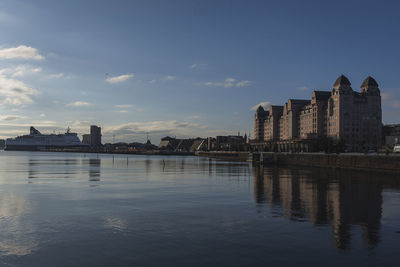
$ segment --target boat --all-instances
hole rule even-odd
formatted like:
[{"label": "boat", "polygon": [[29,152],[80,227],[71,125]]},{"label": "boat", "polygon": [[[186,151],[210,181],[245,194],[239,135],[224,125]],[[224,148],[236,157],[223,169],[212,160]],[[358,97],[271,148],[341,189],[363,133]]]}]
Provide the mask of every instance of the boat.
[{"label": "boat", "polygon": [[32,126],[31,125],[29,135],[24,135],[6,139],[5,144],[5,150],[12,151],[40,151],[56,149],[84,148],[89,146],[82,143],[78,137],[76,133],[70,132],[70,129],[68,128],[65,134],[43,134]]}]

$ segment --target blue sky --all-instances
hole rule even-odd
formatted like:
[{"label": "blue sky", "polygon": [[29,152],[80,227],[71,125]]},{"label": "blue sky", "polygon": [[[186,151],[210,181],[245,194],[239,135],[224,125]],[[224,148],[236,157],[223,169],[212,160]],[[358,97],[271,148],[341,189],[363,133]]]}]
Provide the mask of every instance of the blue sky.
[{"label": "blue sky", "polygon": [[350,79],[354,90],[358,90],[364,78],[371,74],[379,83],[383,97],[383,119],[385,123],[399,122],[400,106],[400,82],[398,78],[400,53],[400,18],[398,14],[400,4],[396,1],[192,1],[185,0],[177,1],[54,1],[38,0],[32,1],[2,0],[0,6],[0,137],[10,137],[28,132],[28,126],[33,125],[43,132],[63,132],[68,125],[79,134],[88,132],[90,123],[103,126],[103,142],[111,141],[113,134],[117,141],[145,141],[146,132],[150,132],[151,140],[156,144],[162,136],[171,135],[182,137],[210,136],[252,132],[254,112],[251,108],[259,103],[283,104],[289,98],[309,99],[313,90],[331,90],[335,79],[343,73]]}]

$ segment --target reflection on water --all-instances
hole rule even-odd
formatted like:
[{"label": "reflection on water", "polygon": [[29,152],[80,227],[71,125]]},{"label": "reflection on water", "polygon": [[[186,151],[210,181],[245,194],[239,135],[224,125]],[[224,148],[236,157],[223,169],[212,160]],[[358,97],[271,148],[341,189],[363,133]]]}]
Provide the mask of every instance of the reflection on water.
[{"label": "reflection on water", "polygon": [[[65,265],[96,266],[100,265],[153,266],[161,262],[171,266],[258,266],[286,264],[295,265],[301,262],[304,266],[312,264],[317,260],[319,265],[339,265],[345,261],[355,264],[389,265],[400,260],[396,253],[400,238],[400,217],[398,211],[400,207],[400,179],[391,175],[321,169],[264,168],[240,162],[232,162],[196,157],[137,156],[58,153],[4,152],[0,154],[0,265],[19,266],[48,266]],[[292,256],[286,257],[289,249]]]},{"label": "reflection on water", "polygon": [[389,174],[377,174],[365,172],[344,171],[328,169],[301,170],[289,168],[285,169],[272,168],[265,169],[261,166],[255,166],[254,171],[254,190],[256,203],[273,205],[278,212],[277,216],[283,216],[290,220],[301,221],[307,217],[314,226],[331,224],[336,247],[342,249],[348,249],[352,240],[350,229],[355,226],[359,226],[362,231],[362,236],[365,243],[372,247],[377,245],[380,240],[379,232],[382,213],[382,190],[384,186],[400,189],[399,183]]},{"label": "reflection on water", "polygon": [[34,231],[33,227],[30,221],[24,220],[23,215],[29,211],[29,204],[27,199],[22,195],[11,193],[3,193],[0,197],[0,227],[3,231],[0,231],[0,250],[3,255],[16,255],[20,256],[29,254],[36,248],[36,242],[33,237],[28,234]]},{"label": "reflection on water", "polygon": [[[29,170],[28,171],[28,178],[32,179],[37,178],[47,177],[52,178],[69,178],[77,173],[76,171],[76,167],[79,163],[78,159],[73,159],[69,158],[63,159],[54,158],[46,159],[41,159],[29,158],[28,165]],[[63,166],[63,168],[59,167]]]},{"label": "reflection on water", "polygon": [[100,181],[100,175],[101,159],[99,158],[88,158],[90,159],[86,159],[82,160],[82,165],[88,165],[89,167],[89,181],[93,182],[97,182]]}]

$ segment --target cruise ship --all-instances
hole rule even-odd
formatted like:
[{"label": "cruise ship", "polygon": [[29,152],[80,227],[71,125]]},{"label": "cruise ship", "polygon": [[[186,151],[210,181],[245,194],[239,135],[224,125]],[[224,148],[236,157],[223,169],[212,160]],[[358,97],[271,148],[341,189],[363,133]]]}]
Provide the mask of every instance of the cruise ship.
[{"label": "cruise ship", "polygon": [[72,133],[68,127],[66,134],[41,134],[38,130],[33,127],[30,127],[30,134],[28,135],[19,136],[15,138],[10,138],[6,139],[5,144],[5,150],[22,151],[41,151],[50,149],[71,148],[81,148],[89,146],[82,143],[76,133]]}]

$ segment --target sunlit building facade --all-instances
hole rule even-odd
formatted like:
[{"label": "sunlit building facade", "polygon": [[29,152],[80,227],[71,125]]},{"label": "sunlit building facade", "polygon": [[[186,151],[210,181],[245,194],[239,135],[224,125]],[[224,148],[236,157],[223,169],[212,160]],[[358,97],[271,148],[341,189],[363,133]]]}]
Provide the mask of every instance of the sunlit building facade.
[{"label": "sunlit building facade", "polygon": [[313,91],[311,100],[290,99],[282,106],[270,106],[268,110],[264,110],[261,106],[257,109],[255,116],[255,122],[254,135],[256,141],[263,141],[270,142],[275,141],[308,140],[316,139],[322,137],[328,137],[334,140],[342,140],[346,145],[347,151],[354,151],[377,150],[381,148],[382,132],[382,121],[381,100],[380,91],[377,82],[371,77],[366,78],[361,86],[361,92],[353,91],[350,81],[342,74],[336,81],[331,91]]}]

